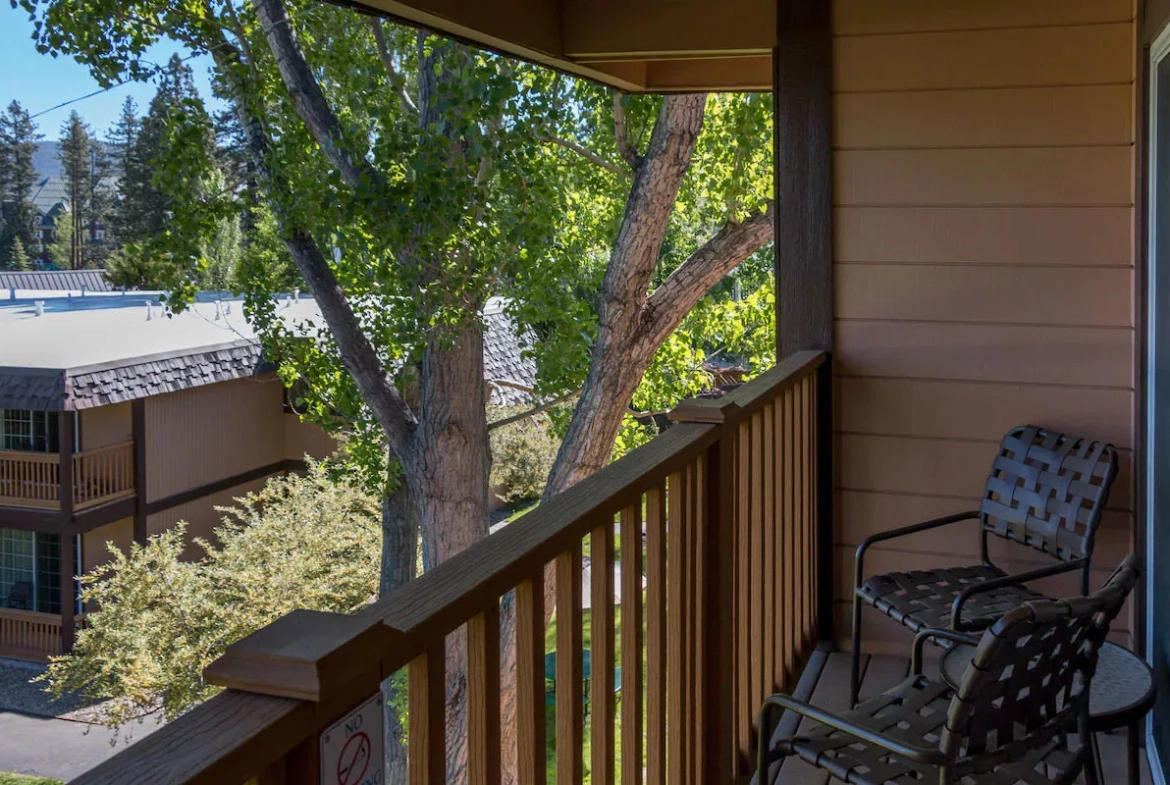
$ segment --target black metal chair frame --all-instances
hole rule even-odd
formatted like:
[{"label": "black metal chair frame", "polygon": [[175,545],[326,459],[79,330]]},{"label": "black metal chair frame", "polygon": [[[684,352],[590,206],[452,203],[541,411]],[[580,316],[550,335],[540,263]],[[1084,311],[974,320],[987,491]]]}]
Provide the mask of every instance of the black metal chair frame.
[{"label": "black metal chair frame", "polygon": [[[1087,595],[1095,535],[1110,487],[1117,474],[1117,452],[1112,445],[1071,437],[1034,426],[1021,426],[1011,430],[1004,438],[997,454],[980,509],[963,512],[871,535],[858,546],[855,559],[850,694],[850,705],[856,704],[860,687],[860,651],[863,604],[875,604],[863,592],[865,580],[863,564],[866,551],[874,544],[970,520],[980,520],[980,566],[999,572],[1002,576],[972,584],[956,596],[951,607],[950,630],[962,632],[980,631],[995,620],[963,621],[963,607],[976,595],[1010,587],[1016,587],[1051,576],[1081,570],[1080,587],[1082,595]],[[1001,460],[1026,437],[1030,451],[1040,443],[1059,444],[1065,452],[1062,463],[1073,450],[1079,449],[1094,459],[1093,466],[1105,466],[1098,497],[1088,508],[1074,507],[1074,514],[1085,513],[1083,524],[1085,532],[1080,536],[1077,551],[1051,542],[1049,536],[1037,535],[1030,515],[1022,522],[1007,522],[997,526],[990,522],[1009,512],[1001,502],[1005,489],[1000,481]],[[991,562],[988,535],[993,535],[1028,548],[1041,551],[1060,560],[1056,564],[1011,575]],[[1015,490],[1018,477],[1012,477],[1011,490]]]},{"label": "black metal chair frame", "polygon": [[[853,785],[874,785],[879,782],[924,782],[933,770],[940,785],[988,775],[988,782],[1043,781],[1068,784],[1084,770],[1088,785],[1099,785],[1095,756],[1089,733],[1088,697],[1098,655],[1111,624],[1137,580],[1136,558],[1130,555],[1097,594],[1060,600],[1031,601],[1004,615],[979,638],[949,629],[923,629],[915,635],[909,679],[842,716],[779,693],[765,700],[759,718],[756,774],[759,785],[768,785],[770,766],[776,759],[795,755]],[[922,676],[923,645],[933,639],[978,646],[957,691]],[[789,711],[820,724],[771,745],[780,710]],[[1081,745],[1054,779],[1047,766],[1038,774],[1038,764],[1054,762],[1050,756],[1064,754],[1067,735],[1076,730]]]}]

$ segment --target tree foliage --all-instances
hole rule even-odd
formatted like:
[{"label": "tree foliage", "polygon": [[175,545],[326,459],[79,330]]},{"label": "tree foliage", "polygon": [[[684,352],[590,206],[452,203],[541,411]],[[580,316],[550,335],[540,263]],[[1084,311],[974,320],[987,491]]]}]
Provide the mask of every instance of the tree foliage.
[{"label": "tree foliage", "polygon": [[196,561],[184,561],[185,523],[124,552],[109,544],[112,560],[82,578],[82,598],[89,612],[71,654],[54,659],[45,677],[54,695],[75,693],[100,702],[101,721],[113,727],[157,710],[159,720],[169,720],[218,691],[203,681],[202,672],[228,645],[297,608],[352,613],[376,595],[380,554],[378,501],[358,489],[329,477],[321,465],[313,464],[306,475],[270,479],[262,490],[237,499],[232,507],[220,508],[224,521],[216,530],[217,544],[197,540],[205,555]]},{"label": "tree foliage", "polygon": [[13,101],[0,116],[0,221],[3,225],[3,230],[0,234],[0,246],[11,247],[12,237],[19,237],[25,249],[37,249],[36,222],[36,211],[31,201],[36,174],[33,164],[37,141],[42,137],[26,110],[17,101]]},{"label": "tree foliage", "polygon": [[5,260],[5,267],[10,270],[20,272],[31,270],[31,265],[30,260],[23,243],[18,235],[14,235],[8,248]]}]

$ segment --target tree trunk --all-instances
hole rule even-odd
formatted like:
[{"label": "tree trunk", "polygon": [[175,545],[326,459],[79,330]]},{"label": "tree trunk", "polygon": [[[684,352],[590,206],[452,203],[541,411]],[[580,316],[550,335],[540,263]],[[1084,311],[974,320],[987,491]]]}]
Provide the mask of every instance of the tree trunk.
[{"label": "tree trunk", "polygon": [[[486,417],[482,326],[475,320],[449,334],[437,329],[431,333],[421,366],[419,416],[404,472],[421,533],[424,572],[482,539],[488,534],[489,465],[490,457]],[[466,723],[467,718],[466,633],[463,628],[448,636],[446,649],[447,691],[447,781],[461,782],[467,774]]]},{"label": "tree trunk", "polygon": [[[418,551],[418,530],[415,506],[409,495],[408,487],[403,483],[391,494],[383,495],[383,541],[381,579],[378,596],[385,597],[415,577]],[[405,729],[394,707],[403,703],[404,689],[400,679],[389,678],[382,682],[385,722],[384,733],[387,774],[386,782],[406,782],[408,758]]]}]

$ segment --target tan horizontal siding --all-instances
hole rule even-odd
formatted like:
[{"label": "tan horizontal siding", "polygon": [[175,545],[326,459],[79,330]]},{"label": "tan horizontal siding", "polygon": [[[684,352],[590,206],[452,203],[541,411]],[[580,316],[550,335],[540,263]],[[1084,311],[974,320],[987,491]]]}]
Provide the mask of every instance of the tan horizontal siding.
[{"label": "tan horizontal siding", "polygon": [[1125,84],[1117,85],[882,93],[840,93],[834,98],[835,130],[834,144],[840,149],[1011,146],[1086,146],[1128,144],[1133,139],[1132,90]]},{"label": "tan horizontal siding", "polygon": [[1129,390],[990,383],[849,377],[837,379],[837,426],[842,432],[974,440],[997,443],[1010,428],[1023,424],[1041,423],[1048,427],[1088,438],[1111,441],[1121,448],[1132,448],[1133,419],[1132,394]]},{"label": "tan horizontal siding", "polygon": [[[918,495],[842,490],[837,495],[837,544],[855,549],[870,534],[978,508],[978,498],[929,497]],[[881,550],[949,554],[976,564],[980,556],[978,521],[971,520],[876,544],[871,547]],[[1119,563],[1131,551],[1130,532],[1132,515],[1127,511],[1106,510],[1098,530],[1094,558],[1102,569]],[[1040,564],[1047,563],[1048,557],[1023,546],[995,537],[989,537],[989,552],[993,560],[1008,558],[1024,561],[1033,560]]]},{"label": "tan horizontal siding", "polygon": [[1132,50],[1133,26],[1129,23],[886,35],[836,38],[834,42],[834,90],[839,92],[1024,87],[1126,83],[1133,80],[1134,59]]},{"label": "tan horizontal siding", "polygon": [[1132,389],[1133,380],[1133,331],[1127,329],[948,324],[918,322],[838,321],[836,325],[837,370],[841,375],[1071,385]]},{"label": "tan horizontal siding", "polygon": [[843,319],[884,319],[1017,324],[1131,327],[1133,281],[1130,269],[982,266],[837,265],[834,271],[836,290],[836,317]]},{"label": "tan horizontal siding", "polygon": [[[1094,576],[1100,582],[1131,547],[1133,493],[1134,281],[1134,6],[1131,0],[838,0],[834,4],[834,249],[837,488],[838,635],[847,641],[854,547],[872,533],[977,506],[1003,432],[1028,422],[1115,443],[1121,464],[1099,537]],[[866,573],[971,564],[979,557],[974,533],[947,529],[876,547]],[[887,619],[874,619],[866,627],[869,650],[905,652],[911,637]],[[1036,566],[1048,557],[996,541],[990,551],[1010,569]],[[1054,594],[1076,591],[1075,578],[1048,587]]]},{"label": "tan horizontal siding", "polygon": [[107,544],[112,544],[124,553],[128,552],[133,541],[133,518],[124,518],[86,532],[82,536],[82,567],[84,573],[89,573],[96,567],[106,563],[113,558]]},{"label": "tan horizontal siding", "polygon": [[[993,443],[840,433],[837,437],[838,459],[838,485],[841,489],[977,499],[982,495],[996,448]],[[1119,471],[1108,501],[1108,509],[1132,511],[1133,452],[1128,450],[1118,450]]]},{"label": "tan horizontal siding", "polygon": [[1026,3],[1019,0],[833,0],[833,30],[838,35],[864,35],[914,32],[1085,24],[1127,21],[1134,17],[1133,0],[1032,0]]},{"label": "tan horizontal siding", "polygon": [[874,206],[870,207],[839,207],[834,211],[835,257],[840,262],[877,263],[946,263],[1060,265],[1132,266],[1133,210],[1129,207],[984,207],[971,208]]},{"label": "tan horizontal siding", "polygon": [[982,206],[1010,205],[1029,206],[1084,205],[1089,206],[1130,206],[1133,202],[1133,151],[1129,145],[1112,147],[1058,148],[1000,148],[840,151],[834,154],[834,201],[835,205]]}]

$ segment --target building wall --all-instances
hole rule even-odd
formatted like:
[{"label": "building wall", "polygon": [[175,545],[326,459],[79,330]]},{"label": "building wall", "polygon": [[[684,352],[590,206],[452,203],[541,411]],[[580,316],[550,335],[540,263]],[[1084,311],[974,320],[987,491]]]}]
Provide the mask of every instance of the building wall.
[{"label": "building wall", "polygon": [[336,443],[329,435],[316,425],[302,422],[296,414],[284,414],[285,458],[291,460],[302,460],[307,455],[317,459],[330,455],[336,448]]},{"label": "building wall", "polygon": [[[1133,503],[1135,22],[1134,0],[836,0],[834,7],[834,263],[836,363],[838,638],[847,640],[855,545],[872,532],[976,507],[999,440],[1014,425],[1033,423],[1112,442],[1120,449],[1121,469],[1097,543],[1095,582],[1099,583],[1130,549]],[[979,543],[974,529],[952,527],[876,549],[867,559],[866,573],[976,563]],[[865,629],[874,649],[905,649],[908,635],[875,614]],[[1024,569],[1047,558],[1005,543],[1003,566]],[[1050,591],[1074,591],[1075,581],[1049,583]]]},{"label": "building wall", "polygon": [[87,450],[132,441],[132,419],[130,403],[121,403],[84,410],[79,413],[80,445],[82,450]]},{"label": "building wall", "polygon": [[147,469],[148,503],[283,460],[285,456],[285,425],[282,404],[282,384],[274,377],[229,381],[146,399]]},{"label": "building wall", "polygon": [[189,544],[184,553],[186,559],[195,559],[203,556],[203,550],[193,543],[194,538],[199,537],[215,543],[214,529],[222,523],[222,514],[214,508],[218,506],[233,506],[233,499],[262,488],[266,480],[260,479],[245,483],[200,499],[188,502],[147,517],[147,530],[148,536],[162,533],[180,521],[187,521],[186,536]]},{"label": "building wall", "polygon": [[133,540],[133,518],[125,518],[84,533],[82,537],[82,564],[83,572],[88,573],[96,567],[109,561],[111,557],[107,545],[110,541],[123,552],[128,552]]}]

